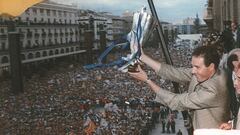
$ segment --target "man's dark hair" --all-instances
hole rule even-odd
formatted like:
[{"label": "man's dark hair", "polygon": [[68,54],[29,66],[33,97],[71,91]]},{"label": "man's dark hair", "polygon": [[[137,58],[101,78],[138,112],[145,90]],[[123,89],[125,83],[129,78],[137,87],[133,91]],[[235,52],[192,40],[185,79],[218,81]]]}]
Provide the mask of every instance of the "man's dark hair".
[{"label": "man's dark hair", "polygon": [[203,57],[204,59],[204,63],[207,68],[212,62],[214,65],[216,70],[218,68],[220,61],[220,57],[215,46],[201,46],[199,47],[198,47],[193,51],[192,56],[199,57]]}]

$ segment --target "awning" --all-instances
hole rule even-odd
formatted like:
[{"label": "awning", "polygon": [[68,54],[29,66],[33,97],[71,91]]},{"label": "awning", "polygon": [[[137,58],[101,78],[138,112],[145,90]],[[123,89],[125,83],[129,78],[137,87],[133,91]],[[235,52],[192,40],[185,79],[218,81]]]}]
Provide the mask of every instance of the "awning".
[{"label": "awning", "polygon": [[5,15],[9,16],[14,17],[21,15],[26,9],[34,5],[35,4],[39,3],[45,0],[0,0],[0,16]]}]

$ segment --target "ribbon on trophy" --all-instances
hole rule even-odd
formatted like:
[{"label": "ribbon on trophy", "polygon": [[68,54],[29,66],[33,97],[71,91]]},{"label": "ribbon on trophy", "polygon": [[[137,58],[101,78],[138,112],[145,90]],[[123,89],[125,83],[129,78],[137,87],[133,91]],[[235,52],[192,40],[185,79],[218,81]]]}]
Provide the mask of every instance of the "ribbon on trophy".
[{"label": "ribbon on trophy", "polygon": [[127,57],[123,57],[124,60],[128,62],[119,68],[119,70],[123,72],[127,72],[128,71],[128,67],[137,63],[141,55],[141,50],[142,46],[147,40],[150,36],[150,32],[154,29],[153,28],[155,22],[151,14],[147,13],[146,8],[147,7],[143,7],[141,11],[139,12],[134,13],[133,18],[133,22],[131,31],[129,32],[127,36],[127,40],[129,41],[130,45],[131,55],[130,53]]},{"label": "ribbon on trophy", "polygon": [[[116,65],[119,67],[118,70],[123,72],[127,72],[128,71],[128,67],[137,63],[139,58],[141,55],[141,48],[142,46],[147,40],[150,36],[150,34],[153,29],[154,24],[155,22],[151,14],[147,13],[146,8],[147,7],[143,7],[140,12],[135,12],[133,15],[133,22],[131,30],[127,35],[119,39],[121,41],[126,39],[126,43],[119,43],[119,41],[115,41],[111,43],[105,51],[100,55],[98,59],[98,63],[94,64],[86,65],[83,67],[86,69],[91,69],[99,67],[107,67]],[[107,64],[103,64],[102,61],[111,51],[114,47],[118,47],[116,46],[122,46],[122,49],[126,49],[128,45],[130,48],[131,53],[126,56],[114,61]]]}]

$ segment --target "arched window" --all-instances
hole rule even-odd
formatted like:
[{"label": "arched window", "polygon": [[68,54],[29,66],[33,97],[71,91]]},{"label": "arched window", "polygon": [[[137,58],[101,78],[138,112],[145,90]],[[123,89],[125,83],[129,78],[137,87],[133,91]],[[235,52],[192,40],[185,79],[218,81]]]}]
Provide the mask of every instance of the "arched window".
[{"label": "arched window", "polygon": [[71,47],[71,52],[75,51],[74,50],[74,47]]},{"label": "arched window", "polygon": [[39,53],[38,51],[35,55],[36,59],[37,58],[41,57],[40,51]]},{"label": "arched window", "polygon": [[45,51],[43,51],[43,57],[47,56],[47,52]]},{"label": "arched window", "polygon": [[69,51],[69,48],[66,48],[66,53],[70,52]]},{"label": "arched window", "polygon": [[64,49],[62,48],[60,53],[64,53]]},{"label": "arched window", "polygon": [[51,49],[49,52],[49,56],[53,55],[53,51]]},{"label": "arched window", "polygon": [[28,54],[28,59],[32,59],[33,58],[33,54],[31,53]]},{"label": "arched window", "polygon": [[59,54],[59,50],[57,48],[55,51],[55,55],[58,54]]}]

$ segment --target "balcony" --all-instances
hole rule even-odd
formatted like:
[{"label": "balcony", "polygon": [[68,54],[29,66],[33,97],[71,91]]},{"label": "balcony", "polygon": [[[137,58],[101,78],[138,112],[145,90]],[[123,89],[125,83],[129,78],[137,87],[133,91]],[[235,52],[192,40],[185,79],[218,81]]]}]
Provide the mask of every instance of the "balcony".
[{"label": "balcony", "polygon": [[209,22],[213,21],[213,8],[211,7],[207,7],[204,12],[203,19],[206,23]]},{"label": "balcony", "polygon": [[46,38],[46,34],[47,36],[46,32],[43,32],[42,35],[43,38]]}]

